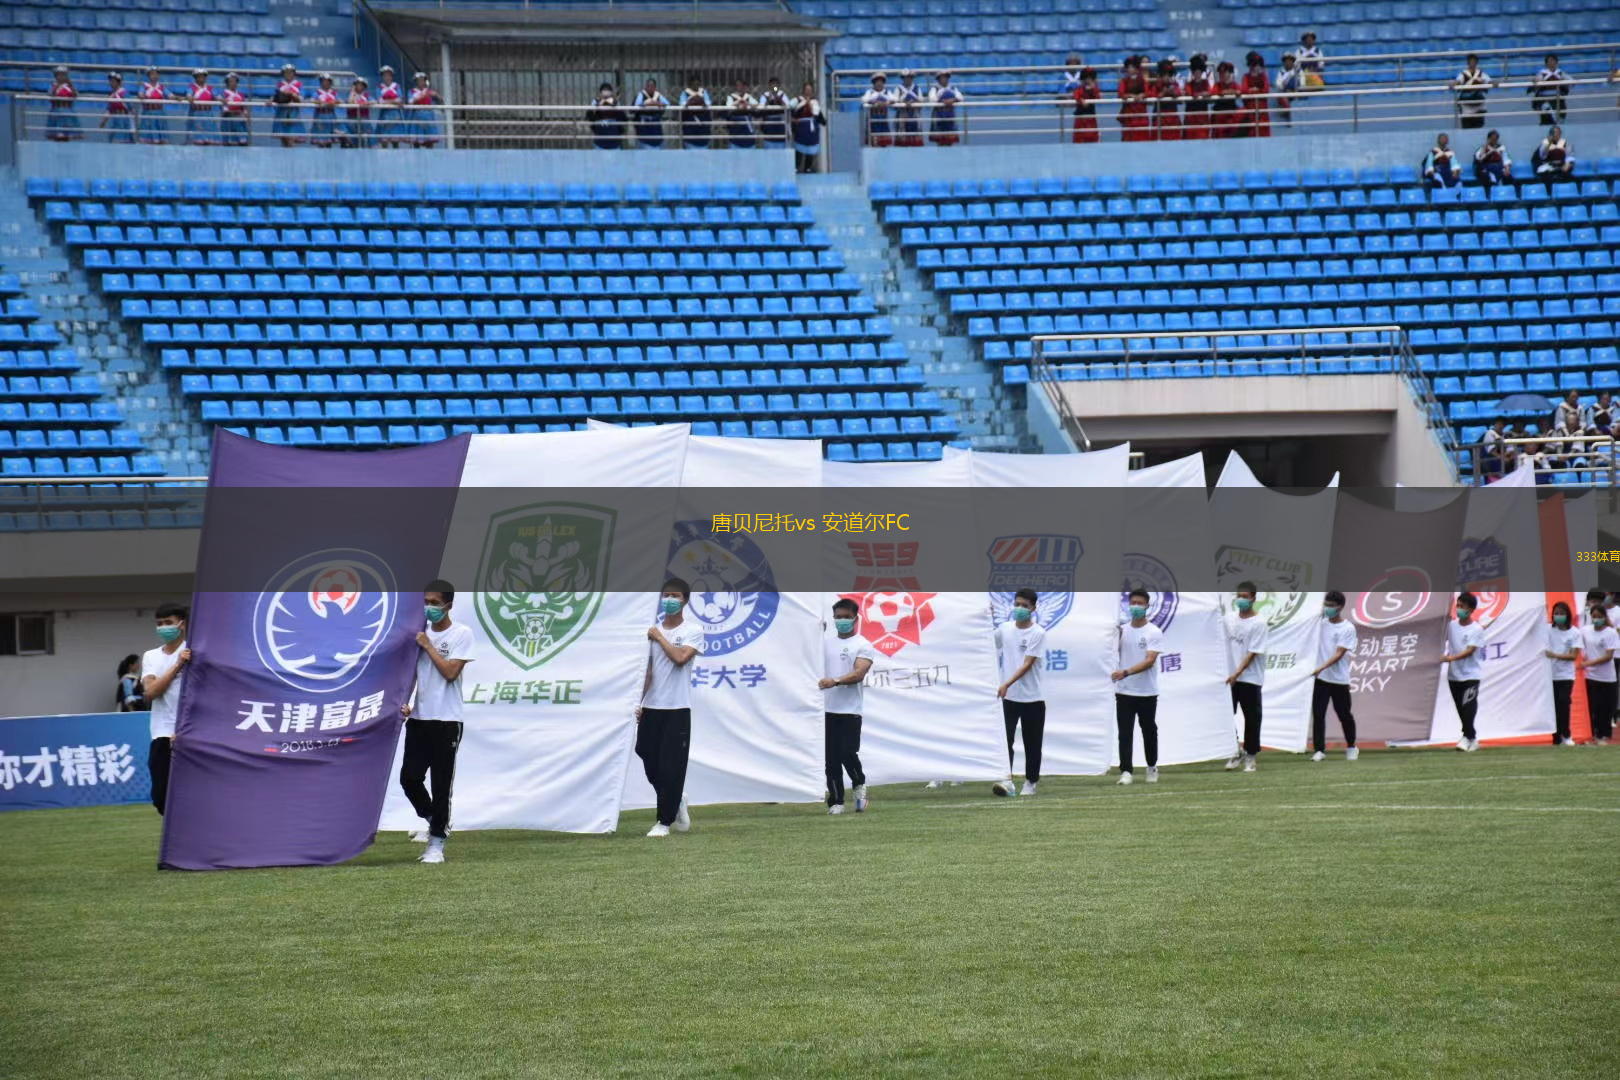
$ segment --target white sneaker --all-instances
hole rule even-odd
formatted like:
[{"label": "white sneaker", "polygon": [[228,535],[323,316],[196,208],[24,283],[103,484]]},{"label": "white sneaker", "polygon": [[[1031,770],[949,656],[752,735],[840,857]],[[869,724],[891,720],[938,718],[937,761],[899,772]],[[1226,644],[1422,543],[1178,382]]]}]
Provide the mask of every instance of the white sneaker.
[{"label": "white sneaker", "polygon": [[670,827],[661,823],[656,823],[649,831],[646,835],[649,838],[663,838],[670,836]]},{"label": "white sneaker", "polygon": [[864,812],[867,808],[869,804],[866,785],[862,784],[854,787],[855,811],[858,813]]},{"label": "white sneaker", "polygon": [[1037,794],[1037,782],[1026,779],[1020,792],[1021,796],[1033,796]]},{"label": "white sneaker", "polygon": [[1118,781],[1118,784],[1122,786],[1130,786],[1133,782],[1132,772],[1122,772]]},{"label": "white sneaker", "polygon": [[1359,748],[1352,746],[1346,749],[1345,757],[1347,761],[1354,761],[1358,759],[1359,755]]},{"label": "white sneaker", "polygon": [[1326,760],[1326,756],[1325,752],[1318,750],[1312,754],[1310,760],[1313,762],[1321,762]]},{"label": "white sneaker", "polygon": [[998,797],[1004,797],[1015,796],[1017,793],[1017,785],[1015,779],[1009,778],[997,782],[992,785],[992,794]]},{"label": "white sneaker", "polygon": [[413,842],[427,844],[430,838],[429,832],[425,829],[415,830],[410,832],[409,839]]},{"label": "white sneaker", "polygon": [[1466,752],[1472,752],[1477,751],[1480,747],[1479,739],[1477,737],[1467,741]]},{"label": "white sneaker", "polygon": [[843,814],[844,810],[843,804],[834,804],[828,808],[828,815],[839,815]]},{"label": "white sneaker", "polygon": [[955,780],[945,782],[952,787],[961,786],[965,781]]},{"label": "white sneaker", "polygon": [[1457,751],[1466,752],[1470,749],[1468,738],[1462,738],[1456,745]]},{"label": "white sneaker", "polygon": [[1157,766],[1151,766],[1147,768],[1146,782],[1151,784],[1158,783],[1159,773]]},{"label": "white sneaker", "polygon": [[1578,745],[1573,738],[1566,738],[1562,740],[1561,746],[1572,747]]},{"label": "white sneaker", "polygon": [[926,783],[925,788],[930,790],[939,789],[944,786],[944,782],[940,780],[932,780]]},{"label": "white sneaker", "polygon": [[1229,771],[1235,770],[1242,767],[1245,755],[1240,751],[1225,763],[1225,769]]},{"label": "white sneaker", "polygon": [[684,795],[679,805],[676,818],[673,824],[674,831],[683,833],[689,831],[691,824],[687,801]]},{"label": "white sneaker", "polygon": [[1243,772],[1250,773],[1257,771],[1257,763],[1255,755],[1245,754],[1242,769]]},{"label": "white sneaker", "polygon": [[442,864],[445,860],[443,846],[443,841],[435,838],[429,840],[426,851],[420,856],[419,861],[428,864]]},{"label": "white sneaker", "polygon": [[[1611,740],[1607,737],[1594,739],[1594,745],[1603,746],[1609,745]],[[1477,738],[1475,742],[1477,749]]]}]

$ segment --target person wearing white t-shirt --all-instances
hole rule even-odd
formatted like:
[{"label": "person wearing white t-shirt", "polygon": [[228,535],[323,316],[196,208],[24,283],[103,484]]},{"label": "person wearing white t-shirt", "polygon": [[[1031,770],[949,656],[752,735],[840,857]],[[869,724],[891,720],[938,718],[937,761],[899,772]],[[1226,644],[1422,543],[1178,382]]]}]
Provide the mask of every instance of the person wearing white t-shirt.
[{"label": "person wearing white t-shirt", "polygon": [[1314,680],[1312,705],[1314,762],[1325,760],[1325,734],[1327,709],[1331,703],[1340,722],[1347,746],[1346,761],[1356,760],[1358,756],[1355,721],[1351,711],[1350,660],[1357,648],[1357,636],[1354,624],[1343,617],[1344,595],[1336,590],[1324,595],[1323,620],[1319,627],[1318,668],[1313,671]]},{"label": "person wearing white t-shirt", "polygon": [[854,796],[856,812],[864,812],[868,805],[866,779],[859,757],[862,717],[864,679],[878,657],[871,643],[859,634],[859,607],[852,599],[840,598],[833,606],[835,636],[823,638],[824,677],[819,680],[818,687],[824,691],[824,750],[828,813],[834,815],[843,814],[845,802],[844,773],[848,773]]},{"label": "person wearing white t-shirt", "polygon": [[1134,732],[1137,726],[1141,727],[1148,783],[1157,783],[1158,735],[1156,721],[1158,698],[1158,658],[1162,648],[1162,631],[1146,618],[1150,597],[1143,589],[1133,589],[1128,596],[1130,621],[1119,629],[1119,666],[1110,675],[1114,683],[1120,776],[1119,785],[1130,785],[1133,781]]},{"label": "person wearing white t-shirt", "polygon": [[178,604],[164,603],[155,611],[156,633],[164,644],[143,654],[141,666],[141,686],[144,697],[150,704],[149,725],[150,739],[148,769],[151,780],[151,802],[160,815],[164,813],[168,788],[173,743],[185,669],[193,658],[186,641],[188,609]]},{"label": "person wearing white t-shirt", "polygon": [[[456,758],[463,732],[463,703],[460,678],[466,664],[473,659],[473,636],[469,627],[452,622],[450,612],[456,591],[449,582],[438,578],[424,588],[425,630],[419,632],[415,640],[419,648],[413,689],[401,711],[406,718],[404,756],[399,778],[402,789],[418,815],[427,821],[426,835],[415,834],[412,839],[425,839],[429,846],[419,860],[433,865],[444,862],[444,846],[448,835]],[[431,795],[426,782],[431,772]]]},{"label": "person wearing white t-shirt", "polygon": [[1456,747],[1459,751],[1472,752],[1479,748],[1475,725],[1477,712],[1482,660],[1481,651],[1485,644],[1484,631],[1473,618],[1478,599],[1470,592],[1462,592],[1455,601],[1456,618],[1447,624],[1445,652],[1440,662],[1448,665],[1448,685],[1461,721],[1463,737]]},{"label": "person wearing white t-shirt", "polygon": [[1015,593],[1011,619],[996,628],[995,634],[1000,654],[1000,666],[1003,682],[998,686],[997,695],[1001,700],[1009,754],[1009,775],[1004,787],[998,786],[998,790],[1010,795],[1014,790],[1011,771],[1018,728],[1022,722],[1026,764],[1025,780],[1021,794],[1027,796],[1036,794],[1041,768],[1046,706],[1040,680],[1045,648],[1046,631],[1033,621],[1039,597],[1034,589],[1024,588]]},{"label": "person wearing white t-shirt", "polygon": [[660,591],[660,620],[647,630],[649,645],[642,703],[635,712],[638,725],[635,752],[642,761],[647,778],[657,794],[657,821],[647,836],[655,839],[669,836],[671,828],[682,833],[690,829],[690,817],[684,794],[691,735],[690,678],[685,666],[702,651],[705,635],[700,625],[684,621],[682,613],[690,598],[690,585],[680,578],[669,578]]},{"label": "person wearing white t-shirt", "polygon": [[1554,745],[1574,746],[1574,742],[1570,735],[1571,702],[1577,663],[1582,645],[1582,632],[1572,625],[1571,609],[1568,603],[1560,601],[1553,604],[1549,625],[1547,629],[1544,656],[1549,660],[1555,717]]},{"label": "person wearing white t-shirt", "polygon": [[1584,675],[1590,722],[1595,745],[1608,745],[1611,740],[1617,695],[1615,659],[1620,649],[1620,636],[1610,621],[1608,612],[1602,605],[1594,605],[1589,612],[1588,625],[1582,630],[1581,667]]},{"label": "person wearing white t-shirt", "polygon": [[1232,710],[1243,712],[1244,736],[1238,752],[1225,766],[1229,771],[1240,767],[1246,772],[1256,772],[1262,722],[1262,690],[1266,665],[1268,630],[1266,620],[1255,607],[1257,588],[1253,582],[1243,581],[1235,589],[1235,613],[1226,617],[1224,625],[1231,672],[1226,681],[1231,689]]}]

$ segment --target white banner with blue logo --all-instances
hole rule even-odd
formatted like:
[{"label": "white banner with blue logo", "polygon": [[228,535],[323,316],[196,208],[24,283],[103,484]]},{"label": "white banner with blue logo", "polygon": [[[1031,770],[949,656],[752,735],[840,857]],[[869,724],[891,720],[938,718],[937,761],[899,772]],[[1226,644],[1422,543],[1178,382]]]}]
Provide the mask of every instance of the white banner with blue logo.
[{"label": "white banner with blue logo", "polygon": [[[1169,765],[1229,757],[1235,748],[1218,593],[1182,591],[1178,582],[1205,578],[1212,544],[1202,454],[1195,455],[1129,472],[1128,482],[1133,491],[1125,524],[1122,605],[1126,604],[1125,590],[1145,588],[1150,596],[1148,618],[1163,632],[1163,650],[1159,658],[1158,763]],[[1134,765],[1145,765],[1141,740],[1134,740]],[[1122,608],[1115,613],[1122,620],[1128,617]]]},{"label": "white banner with blue logo", "polygon": [[[1087,454],[1055,455],[963,454],[971,463],[975,488],[1000,490],[1019,489],[1090,488],[1088,506],[1095,506],[1094,524],[1081,535],[1027,534],[993,521],[976,521],[980,545],[989,561],[991,614],[998,625],[1009,619],[1016,582],[1035,576],[1041,581],[1035,621],[1047,632],[1041,677],[1047,708],[1041,775],[1096,775],[1105,772],[1115,752],[1114,716],[1109,672],[1117,604],[1112,593],[1073,590],[1082,564],[1094,560],[1117,565],[1121,552],[1122,496],[1119,512],[1108,512],[1101,505],[1105,490],[1120,492],[1126,485],[1130,447],[1124,445]],[[1018,740],[1014,772],[1026,772],[1022,739]],[[996,588],[998,576],[1007,579],[1007,588]]]},{"label": "white banner with blue logo", "polygon": [[[684,616],[705,628],[704,653],[691,662],[692,732],[686,790],[690,804],[815,801],[823,795],[823,711],[819,689],[823,612],[818,593],[777,593],[772,563],[787,559],[786,534],[773,529],[715,532],[713,519],[678,510],[669,550],[668,574],[687,580],[693,592]],[[680,485],[693,489],[807,488],[796,512],[819,519],[821,456],[820,441],[695,437],[688,439]],[[627,769],[623,803],[625,809],[654,807],[656,795],[641,769]]]},{"label": "white banner with blue logo", "polygon": [[[622,580],[661,580],[663,552],[650,552],[646,538],[670,536],[688,437],[686,425],[471,438],[445,564],[479,567],[477,581],[460,583],[451,618],[473,629],[475,658],[461,676],[466,723],[457,762],[451,825],[455,830],[507,828],[603,833],[615,829],[633,746],[635,709],[643,684],[647,652],[646,630],[656,618],[651,592],[601,591],[609,559]],[[649,488],[633,514],[582,503],[498,505],[508,490],[516,495],[564,477],[569,487]],[[400,830],[424,827],[396,785],[390,785],[381,827]],[[531,591],[542,580],[549,591]]]},{"label": "white banner with blue logo", "polygon": [[[997,697],[998,663],[990,614],[982,593],[923,591],[917,579],[932,558],[929,537],[919,532],[913,539],[877,547],[864,539],[851,538],[848,552],[825,547],[827,581],[850,581],[848,588],[824,598],[823,611],[842,595],[856,602],[860,612],[859,631],[880,655],[865,682],[860,756],[871,785],[911,781],[998,779],[1008,774],[1004,727]],[[822,485],[829,489],[903,488],[939,490],[943,511],[954,509],[960,518],[962,495],[973,486],[972,468],[965,454],[936,462],[822,463]]]}]

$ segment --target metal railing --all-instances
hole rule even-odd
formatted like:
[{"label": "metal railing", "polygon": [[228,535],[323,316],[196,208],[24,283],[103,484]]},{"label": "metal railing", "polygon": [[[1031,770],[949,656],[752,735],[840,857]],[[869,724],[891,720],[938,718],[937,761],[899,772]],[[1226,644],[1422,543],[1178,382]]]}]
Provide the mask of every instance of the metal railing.
[{"label": "metal railing", "polygon": [[1469,455],[1471,466],[1470,483],[1478,487],[1519,468],[1531,468],[1538,484],[1556,482],[1560,474],[1576,473],[1587,486],[1620,488],[1620,465],[1616,459],[1616,436],[1603,434],[1574,436],[1546,434],[1502,439],[1492,443],[1474,443],[1462,449]]},{"label": "metal railing", "polygon": [[[1311,91],[1292,94],[1243,95],[1229,110],[1216,109],[1214,97],[1197,99],[1205,108],[1196,112],[1184,96],[1161,118],[1150,99],[1139,113],[1126,113],[1118,99],[1109,95],[1092,103],[1096,112],[1087,118],[1076,117],[1074,101],[1045,98],[971,98],[950,103],[948,132],[951,143],[1008,144],[1042,142],[1157,141],[1165,128],[1172,132],[1165,139],[1268,137],[1286,134],[1338,134],[1460,124],[1465,115],[1455,94],[1445,86]],[[1530,96],[1530,82],[1498,83],[1476,114],[1481,129],[1514,117],[1562,123],[1584,119],[1612,119],[1616,114],[1613,81],[1604,78],[1569,80],[1569,96],[1550,101]],[[924,145],[934,132],[932,109],[926,102],[909,115],[891,105],[875,120],[871,106],[859,105],[862,142],[869,146],[904,148],[908,133],[917,136],[910,145]]]},{"label": "metal railing", "polygon": [[[107,523],[94,528],[193,527],[202,510],[206,476],[151,476],[87,477],[61,476],[57,477],[0,477],[0,533],[83,528],[77,515],[91,513],[108,515]],[[70,524],[57,524],[51,515],[76,515]]]},{"label": "metal railing", "polygon": [[119,103],[127,112],[105,112],[112,99],[104,95],[80,95],[74,108],[54,107],[49,95],[25,94],[12,97],[13,127],[18,139],[214,146],[303,146],[357,148],[443,148],[758,149],[784,151],[791,146],[791,110],[749,109],[746,130],[731,109],[711,107],[707,122],[682,121],[679,108],[669,107],[653,115],[622,105],[607,127],[592,126],[596,105],[519,106],[509,105],[351,105],[344,101],[323,111],[311,101],[281,107],[263,100],[243,103],[239,112],[226,113],[218,101],[194,108],[182,99],[155,111],[128,97]]},{"label": "metal railing", "polygon": [[1457,438],[1412,350],[1404,327],[1391,324],[1248,330],[1207,330],[1035,335],[1032,339],[1031,379],[1041,383],[1064,420],[1081,430],[1060,383],[1089,379],[1146,379],[1275,375],[1314,376],[1318,375],[1397,374],[1424,415],[1427,426],[1456,473]]},{"label": "metal railing", "polygon": [[[1539,70],[1546,53],[1558,54],[1563,66],[1574,73],[1612,72],[1620,68],[1620,42],[1578,45],[1557,44],[1485,50],[1444,50],[1327,56],[1321,58],[1327,90],[1344,81],[1397,87],[1422,86],[1430,88],[1449,82],[1464,68],[1468,55],[1478,55],[1481,67],[1495,82],[1529,78]],[[1041,88],[1062,89],[1062,76],[1072,69],[1065,64],[1017,66],[951,66],[953,82],[979,96],[1032,96]],[[843,68],[829,71],[830,101],[850,105],[868,89],[872,75],[883,73],[896,86],[897,72],[894,67]],[[1111,92],[1121,74],[1114,58],[1095,66],[1100,82]],[[1268,76],[1275,78],[1284,49],[1267,52]],[[934,72],[917,67],[917,77],[924,86],[930,85]],[[1211,76],[1221,56],[1211,52],[1209,61]],[[1186,75],[1186,62],[1178,55],[1178,73]]]}]

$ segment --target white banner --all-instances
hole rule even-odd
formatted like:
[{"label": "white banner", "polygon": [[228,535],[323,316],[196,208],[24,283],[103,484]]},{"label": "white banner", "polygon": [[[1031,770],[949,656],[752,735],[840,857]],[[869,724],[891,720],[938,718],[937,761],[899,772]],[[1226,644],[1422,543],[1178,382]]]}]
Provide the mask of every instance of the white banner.
[{"label": "white banner", "polygon": [[[669,536],[686,448],[687,427],[673,426],[528,435],[471,437],[446,563],[479,566],[478,581],[458,584],[452,619],[473,629],[476,656],[462,676],[466,723],[455,776],[452,827],[458,830],[512,828],[604,833],[615,829],[633,744],[633,710],[643,685],[651,593],[602,591],[607,566],[636,568],[620,580],[657,579],[664,552],[649,553],[646,538]],[[520,490],[548,477],[566,477],[570,487],[647,487],[649,496],[629,515],[584,504],[545,503],[503,507],[487,488]],[[381,828],[414,829],[423,827],[395,782],[385,804]],[[541,580],[553,591],[530,591]]]},{"label": "white banner", "polygon": [[[1004,726],[996,693],[998,664],[989,612],[982,593],[928,592],[915,587],[930,559],[929,538],[920,534],[885,534],[884,543],[903,535],[874,566],[869,555],[826,548],[828,581],[850,581],[850,589],[824,598],[824,612],[842,594],[860,605],[860,631],[880,654],[865,682],[861,758],[871,785],[911,781],[999,779],[1007,773]],[[934,488],[958,511],[973,482],[967,454],[936,462],[859,464],[822,462],[823,486],[829,489]],[[851,539],[850,544],[870,544],[866,539]]]},{"label": "white banner", "polygon": [[[1211,527],[1215,545],[1216,575],[1224,614],[1236,584],[1247,577],[1262,581],[1257,601],[1269,623],[1268,654],[1263,706],[1262,745],[1271,748],[1302,752],[1307,745],[1321,606],[1334,527],[1337,475],[1322,492],[1301,496],[1270,492],[1260,513],[1253,494],[1222,498],[1223,489],[1265,489],[1237,453],[1231,452],[1210,501]],[[1298,537],[1298,551],[1277,551],[1279,537]],[[1234,732],[1241,730],[1241,718],[1234,718]]]},{"label": "white banner", "polygon": [[[1150,593],[1149,618],[1163,633],[1163,650],[1159,658],[1158,763],[1164,766],[1229,757],[1235,748],[1218,595],[1209,591],[1184,592],[1178,583],[1207,577],[1212,544],[1202,454],[1195,453],[1178,460],[1129,472],[1131,495],[1124,524],[1123,590],[1141,586]],[[1134,740],[1134,765],[1146,764],[1140,734]],[[1113,613],[1116,625],[1125,618],[1123,591]],[[1110,643],[1111,657],[1117,657],[1118,635]],[[1109,760],[1118,758],[1117,743]]]}]

